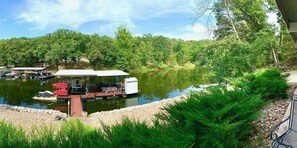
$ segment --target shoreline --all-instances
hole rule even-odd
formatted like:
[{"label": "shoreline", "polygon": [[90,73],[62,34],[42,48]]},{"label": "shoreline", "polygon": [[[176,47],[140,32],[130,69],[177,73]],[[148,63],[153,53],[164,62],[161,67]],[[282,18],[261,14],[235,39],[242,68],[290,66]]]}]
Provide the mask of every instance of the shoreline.
[{"label": "shoreline", "polygon": [[[130,120],[138,122],[145,122],[148,126],[152,126],[156,114],[163,112],[163,108],[174,103],[186,100],[189,96],[186,94],[177,97],[165,99],[146,104],[133,106],[107,111],[95,112],[86,117],[78,118],[81,122],[91,127],[103,130],[102,129],[103,125],[106,126],[111,126],[119,124],[123,121],[123,118],[127,118]],[[23,107],[0,104],[0,120],[7,121],[13,125],[18,127],[22,127],[26,132],[31,132],[35,130],[35,128],[45,128],[59,129],[62,124],[66,122],[70,119],[77,119],[74,117],[67,118],[67,114],[56,110],[48,109],[35,109]],[[271,142],[269,138],[269,133],[270,129],[282,120],[287,109],[289,104],[289,99],[280,99],[272,102],[260,110],[262,115],[259,118],[259,119],[253,122],[254,128],[251,132],[250,139],[254,144],[260,146],[261,144],[257,142],[262,137],[263,139],[262,144],[267,145]],[[57,116],[61,117],[61,119],[56,119]]]},{"label": "shoreline", "polygon": [[155,115],[162,112],[162,108],[171,104],[184,100],[188,98],[188,95],[185,94],[180,96],[171,98],[164,99],[159,101],[152,102],[147,104],[132,106],[124,108],[108,111],[96,112],[91,114],[86,118],[81,118],[84,123],[93,127],[100,128],[102,127],[102,124],[107,125],[113,125],[121,123],[123,118],[127,118],[131,120],[142,122],[146,122],[149,126],[150,125],[154,122],[152,122],[155,117]]},{"label": "shoreline", "polygon": [[[124,116],[132,120],[143,121],[148,123],[146,124],[151,124],[155,116],[154,115],[162,111],[161,109],[166,106],[185,99],[188,98],[186,94],[177,97],[164,99],[159,101],[152,102],[147,104],[133,106],[107,111],[96,112],[91,114],[86,117],[78,118],[84,123],[90,126],[97,128],[102,128],[102,123],[105,125],[113,125],[121,122]],[[0,119],[8,122],[15,126],[21,127],[28,132],[36,127],[42,127],[47,126],[54,127],[59,127],[63,121],[66,121],[70,119],[74,119],[73,117],[67,118],[67,114],[61,112],[57,110],[49,109],[40,109],[30,108],[19,106],[15,106],[4,104],[0,104]]]},{"label": "shoreline", "polygon": [[59,111],[58,110],[48,109],[39,109],[26,107],[20,106],[16,106],[4,104],[0,104],[0,109],[4,109],[11,110],[19,112],[37,113],[49,114],[51,115],[62,116],[64,116],[62,117],[67,116],[67,114]]},{"label": "shoreline", "polygon": [[0,121],[4,121],[10,123],[14,126],[17,127],[21,127],[26,131],[28,132],[34,130],[34,128],[48,127],[55,128],[59,128],[61,124],[65,120],[67,116],[66,114],[56,110],[48,109],[40,109],[28,108],[24,107],[1,104],[0,107]]}]

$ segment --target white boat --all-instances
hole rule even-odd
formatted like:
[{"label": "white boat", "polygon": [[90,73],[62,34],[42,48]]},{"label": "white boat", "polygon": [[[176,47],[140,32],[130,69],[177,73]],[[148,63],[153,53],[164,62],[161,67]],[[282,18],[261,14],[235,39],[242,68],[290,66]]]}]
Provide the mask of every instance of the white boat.
[{"label": "white boat", "polygon": [[52,102],[57,102],[57,98],[52,92],[48,91],[43,91],[45,92],[40,92],[33,97],[33,99],[38,100]]}]

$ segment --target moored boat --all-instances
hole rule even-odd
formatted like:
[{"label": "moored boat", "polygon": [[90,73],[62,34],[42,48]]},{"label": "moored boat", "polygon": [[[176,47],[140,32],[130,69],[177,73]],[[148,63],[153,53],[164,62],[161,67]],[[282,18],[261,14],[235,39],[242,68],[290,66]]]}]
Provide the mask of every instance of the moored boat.
[{"label": "moored boat", "polygon": [[52,92],[48,91],[43,91],[45,92],[40,92],[36,94],[33,98],[33,99],[37,100],[46,101],[53,102],[57,102],[57,98]]}]

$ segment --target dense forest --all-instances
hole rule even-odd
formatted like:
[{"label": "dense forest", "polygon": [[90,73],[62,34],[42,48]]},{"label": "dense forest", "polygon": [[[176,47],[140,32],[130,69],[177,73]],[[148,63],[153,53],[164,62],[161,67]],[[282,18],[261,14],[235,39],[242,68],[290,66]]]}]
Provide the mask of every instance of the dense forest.
[{"label": "dense forest", "polygon": [[[90,35],[66,29],[59,29],[56,31],[40,37],[28,38],[24,37],[20,38],[14,38],[0,41],[0,65],[15,66],[33,66],[37,63],[43,63],[56,66],[62,64],[66,65],[70,62],[75,62],[83,58],[87,58],[95,69],[100,69],[115,68],[125,70],[131,70],[147,68],[152,69],[163,67],[173,67],[178,65],[182,66],[188,63],[192,63],[199,67],[210,67],[219,77],[240,76],[244,72],[251,72],[258,68],[270,66],[290,66],[295,64],[297,60],[295,55],[297,51],[288,32],[274,1],[266,0],[259,0],[251,2],[244,0],[227,0],[214,2],[213,5],[206,5],[212,0],[208,0],[203,3],[197,5],[197,20],[205,10],[210,10],[212,15],[216,17],[216,28],[213,32],[214,36],[212,40],[186,41],[179,39],[173,39],[162,36],[154,36],[150,34],[134,37],[131,32],[123,26],[118,27],[114,38],[97,34]],[[278,18],[278,25],[267,23],[268,15],[272,13],[277,14]],[[205,8],[203,5],[210,6]]]},{"label": "dense forest", "polygon": [[143,35],[142,37],[133,37],[131,33],[126,28],[121,26],[117,30],[115,39],[107,36],[99,36],[98,34],[90,35],[84,34],[74,31],[63,29],[59,29],[54,32],[41,37],[31,38],[14,38],[7,40],[2,40],[0,44],[1,58],[0,65],[17,66],[31,66],[37,63],[57,64],[60,63],[75,62],[82,58],[86,58],[90,61],[91,65],[97,68],[117,68],[125,70],[138,69],[144,67],[154,68],[163,64],[168,65],[183,65],[188,62],[195,63],[195,55],[201,47],[203,45],[213,41],[186,41],[167,38],[163,36],[153,36],[150,34]]}]

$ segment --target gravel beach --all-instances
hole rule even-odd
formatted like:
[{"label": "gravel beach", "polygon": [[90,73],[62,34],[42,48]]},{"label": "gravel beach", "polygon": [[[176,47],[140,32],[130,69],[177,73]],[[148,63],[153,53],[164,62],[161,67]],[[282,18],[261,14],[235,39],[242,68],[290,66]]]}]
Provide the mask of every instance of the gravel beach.
[{"label": "gravel beach", "polygon": [[66,119],[67,115],[58,111],[54,110],[36,109],[15,106],[5,105],[0,105],[0,120],[3,120],[13,124],[15,126],[19,126],[28,131],[35,127],[39,127],[50,126],[54,128],[59,127],[63,120],[60,119]]},{"label": "gravel beach", "polygon": [[152,120],[154,119],[154,115],[161,112],[163,107],[168,106],[166,105],[172,104],[179,101],[185,100],[188,96],[184,95],[183,96],[172,98],[154,102],[147,104],[135,106],[109,111],[99,112],[91,114],[86,118],[82,118],[82,121],[89,125],[100,128],[102,123],[105,125],[113,125],[121,122],[124,117],[126,117],[131,120],[142,121],[146,122],[148,125],[152,124]]},{"label": "gravel beach", "polygon": [[[159,113],[163,107],[169,104],[175,103],[176,101],[180,101],[187,98],[185,95],[179,97],[161,100],[147,104],[135,106],[109,111],[99,112],[91,114],[85,118],[80,118],[83,122],[91,126],[100,128],[102,122],[106,125],[111,125],[122,122],[123,117],[126,117],[132,120],[144,121],[150,124],[155,114]],[[0,120],[8,121],[9,122],[16,126],[20,126],[26,130],[29,130],[35,127],[49,126],[54,127],[59,127],[63,120],[67,118],[66,114],[55,110],[37,109],[28,108],[15,106],[5,105],[0,105]],[[57,117],[62,119],[58,120],[57,121]]]}]

